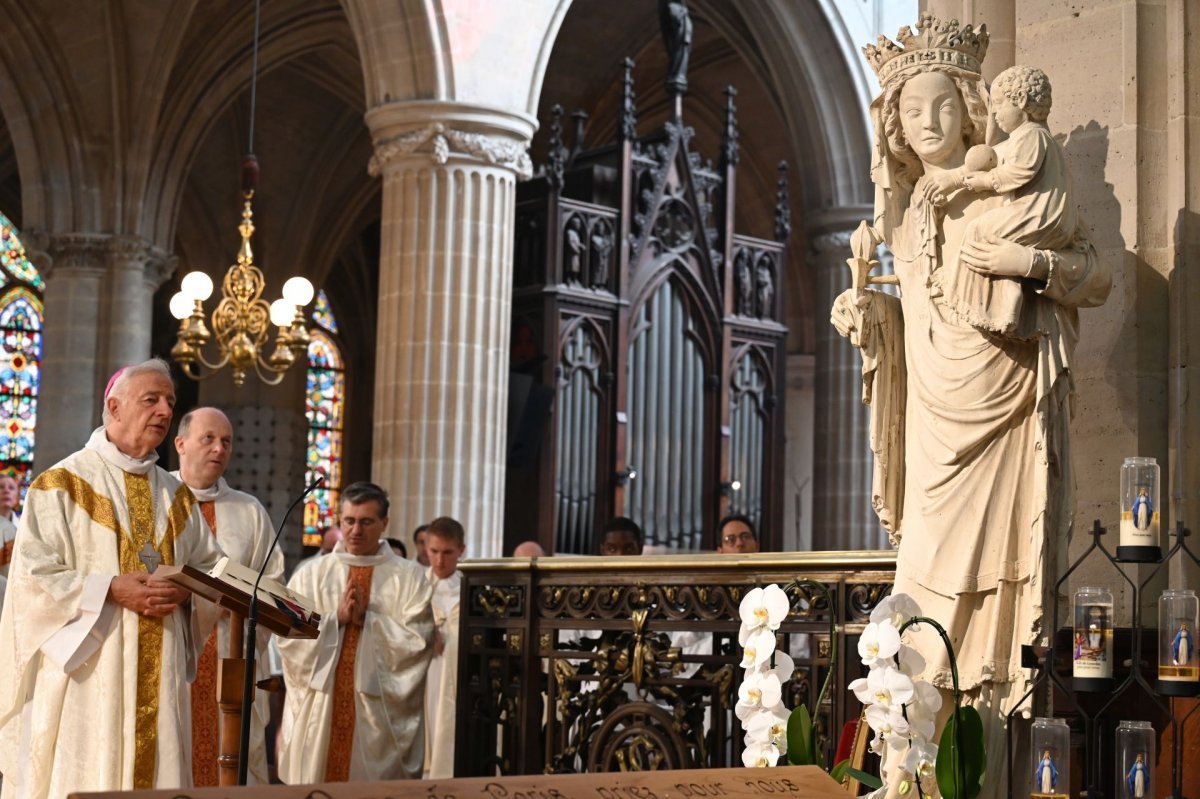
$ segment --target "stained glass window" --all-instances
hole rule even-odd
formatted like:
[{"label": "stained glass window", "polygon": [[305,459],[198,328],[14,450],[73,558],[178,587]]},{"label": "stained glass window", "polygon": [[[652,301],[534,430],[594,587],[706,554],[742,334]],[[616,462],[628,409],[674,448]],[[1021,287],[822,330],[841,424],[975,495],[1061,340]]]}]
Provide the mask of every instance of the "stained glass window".
[{"label": "stained glass window", "polygon": [[327,297],[323,289],[319,291],[311,316],[313,322],[330,332],[336,334],[339,332],[336,320],[334,316]]},{"label": "stained glass window", "polygon": [[0,423],[0,473],[17,476],[21,484],[22,503],[33,463],[37,398],[40,380],[40,363],[42,340],[42,302],[27,286],[17,285],[4,292],[0,299]]},{"label": "stained glass window", "polygon": [[311,494],[305,507],[304,542],[305,546],[320,546],[323,531],[337,521],[338,499],[342,481],[341,465],[345,380],[344,366],[339,348],[332,335],[336,333],[337,325],[323,289],[319,294],[312,318],[315,324],[310,330],[307,377],[306,412],[308,424],[307,482],[322,474],[325,478],[325,484]]},{"label": "stained glass window", "polygon": [[5,274],[0,275],[0,285],[12,278],[28,284],[40,292],[44,287],[43,281],[37,270],[25,255],[25,249],[13,224],[4,214],[0,212],[0,264]]}]

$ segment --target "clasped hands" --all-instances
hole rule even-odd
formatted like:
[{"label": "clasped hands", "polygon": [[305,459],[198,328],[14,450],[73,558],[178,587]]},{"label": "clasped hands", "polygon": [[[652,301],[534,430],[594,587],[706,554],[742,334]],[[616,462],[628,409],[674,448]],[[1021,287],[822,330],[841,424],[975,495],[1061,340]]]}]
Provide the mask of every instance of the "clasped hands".
[{"label": "clasped hands", "polygon": [[339,607],[337,615],[339,625],[344,626],[352,625],[363,626],[367,605],[363,600],[356,585],[348,582]]},{"label": "clasped hands", "polygon": [[189,598],[189,592],[171,582],[143,572],[132,572],[114,577],[110,583],[108,597],[120,605],[145,617],[166,617]]}]

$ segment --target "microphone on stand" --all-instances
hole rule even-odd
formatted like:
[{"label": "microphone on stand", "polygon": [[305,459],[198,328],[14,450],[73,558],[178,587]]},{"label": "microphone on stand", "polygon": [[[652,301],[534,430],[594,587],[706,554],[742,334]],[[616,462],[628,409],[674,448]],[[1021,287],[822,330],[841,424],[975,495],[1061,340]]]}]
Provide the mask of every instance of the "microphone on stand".
[{"label": "microphone on stand", "polygon": [[318,475],[290,505],[281,520],[271,544],[258,571],[249,602],[247,617],[247,632],[245,647],[245,663],[238,765],[238,786],[245,786],[247,782],[251,712],[256,684],[254,679],[256,650],[256,631],[259,599],[258,594],[259,586],[271,557],[277,546],[287,520],[294,508],[326,480],[323,475]]}]

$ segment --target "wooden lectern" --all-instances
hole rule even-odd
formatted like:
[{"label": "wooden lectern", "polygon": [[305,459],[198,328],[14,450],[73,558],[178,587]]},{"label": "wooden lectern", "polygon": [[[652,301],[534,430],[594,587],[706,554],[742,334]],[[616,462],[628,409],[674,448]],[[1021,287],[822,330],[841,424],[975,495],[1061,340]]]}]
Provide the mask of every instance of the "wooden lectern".
[{"label": "wooden lectern", "polygon": [[[189,566],[160,566],[154,573],[227,610],[231,613],[229,654],[245,652],[245,623],[256,573],[224,557],[209,574]],[[242,720],[246,662],[244,657],[221,657],[218,662],[217,687],[220,716],[218,769],[220,786],[237,786],[240,733]],[[312,611],[312,602],[297,595],[278,582],[264,580],[259,587],[258,622],[271,633],[290,638],[317,638],[320,616]]]}]

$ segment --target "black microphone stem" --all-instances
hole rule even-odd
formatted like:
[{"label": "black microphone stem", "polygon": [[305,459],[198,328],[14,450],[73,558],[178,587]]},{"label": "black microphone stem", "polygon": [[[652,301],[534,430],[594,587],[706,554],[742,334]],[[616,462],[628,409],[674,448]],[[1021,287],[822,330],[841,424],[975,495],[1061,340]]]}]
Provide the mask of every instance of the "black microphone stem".
[{"label": "black microphone stem", "polygon": [[255,686],[256,633],[258,610],[258,589],[270,559],[277,546],[287,520],[294,508],[325,480],[323,476],[318,476],[288,508],[278,527],[270,547],[258,572],[250,598],[247,617],[247,633],[245,641],[245,663],[237,781],[238,786],[245,786],[247,782],[251,720]]}]

